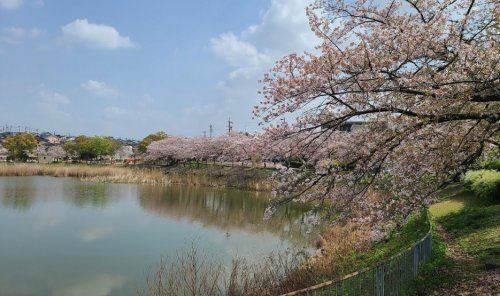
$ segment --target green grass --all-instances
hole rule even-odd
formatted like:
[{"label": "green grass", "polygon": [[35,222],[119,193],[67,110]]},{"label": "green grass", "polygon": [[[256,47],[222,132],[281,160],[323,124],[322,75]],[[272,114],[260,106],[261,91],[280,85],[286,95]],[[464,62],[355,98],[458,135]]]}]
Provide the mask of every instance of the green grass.
[{"label": "green grass", "polygon": [[[500,247],[500,205],[498,200],[480,198],[472,191],[459,184],[457,184],[441,192],[438,197],[441,201],[429,207],[431,223],[439,225],[445,230],[462,253],[478,260],[480,269],[487,267],[484,263],[499,265]],[[451,287],[465,275],[448,272],[444,272],[456,264],[447,253],[447,245],[438,234],[434,228],[431,259],[421,272],[412,290],[412,295],[426,295],[434,290]],[[459,270],[463,268],[475,268],[470,266],[465,267],[459,266]]]},{"label": "green grass", "polygon": [[456,279],[453,274],[443,273],[441,271],[446,268],[450,268],[454,265],[452,261],[446,254],[446,250],[447,250],[445,242],[439,237],[434,226],[433,225],[432,250],[430,260],[421,270],[416,280],[410,288],[409,295],[427,295],[431,291],[435,290],[436,287],[445,288],[451,287]]},{"label": "green grass", "polygon": [[492,261],[498,261],[500,253],[500,205],[481,206],[477,206],[463,209],[456,213],[452,213],[438,219],[438,221],[448,233],[450,233],[457,242],[461,249],[467,254],[483,262]]},{"label": "green grass", "polygon": [[347,274],[364,268],[373,266],[405,250],[410,247],[425,236],[429,230],[429,220],[427,215],[424,211],[423,213],[412,216],[406,225],[397,229],[385,240],[375,244],[369,249],[363,252],[353,252],[350,254],[345,254],[345,262],[349,264],[350,267],[346,269]]},{"label": "green grass", "polygon": [[424,211],[423,213],[415,215],[411,218],[407,224],[393,232],[387,240],[377,243],[367,252],[359,254],[357,259],[362,261],[364,265],[369,266],[384,260],[406,249],[425,236],[429,230],[429,222],[427,214]]}]

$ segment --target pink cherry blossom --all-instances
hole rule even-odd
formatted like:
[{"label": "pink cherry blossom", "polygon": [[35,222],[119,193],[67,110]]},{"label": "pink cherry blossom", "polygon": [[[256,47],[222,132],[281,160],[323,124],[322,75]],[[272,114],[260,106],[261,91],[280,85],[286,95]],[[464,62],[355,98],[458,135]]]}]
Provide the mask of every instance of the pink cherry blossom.
[{"label": "pink cherry blossom", "polygon": [[[300,170],[289,169],[275,175],[280,185],[276,194],[282,197],[270,209],[292,200],[309,201],[329,201],[329,215],[339,218],[353,216],[360,221],[391,219],[402,221],[413,211],[426,206],[435,191],[456,179],[490,151],[499,148],[500,91],[499,84],[500,73],[499,16],[498,2],[490,0],[419,0],[369,1],[319,0],[307,10],[312,30],[322,41],[314,52],[284,56],[263,78],[262,101],[253,111],[265,124],[281,119],[284,115],[297,117],[293,123],[269,127],[261,138],[283,154],[303,160],[304,164]],[[352,121],[360,121],[364,125],[349,132],[342,129]]]}]

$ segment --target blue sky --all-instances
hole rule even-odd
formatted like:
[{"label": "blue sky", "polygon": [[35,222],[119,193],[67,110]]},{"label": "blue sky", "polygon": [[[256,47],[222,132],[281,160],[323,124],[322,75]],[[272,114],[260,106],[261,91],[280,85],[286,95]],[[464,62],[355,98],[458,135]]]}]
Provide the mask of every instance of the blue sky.
[{"label": "blue sky", "polygon": [[216,133],[223,133],[230,115],[237,130],[256,131],[258,122],[252,119],[252,107],[260,101],[257,92],[260,88],[258,81],[275,60],[288,53],[311,50],[317,41],[309,29],[304,10],[310,0],[250,0],[133,1],[111,0],[104,1],[22,0],[0,0],[0,104],[1,108],[0,125],[25,125],[43,130],[72,134],[109,135],[139,139],[152,132],[163,130],[170,134],[191,136],[200,135],[213,123]]}]

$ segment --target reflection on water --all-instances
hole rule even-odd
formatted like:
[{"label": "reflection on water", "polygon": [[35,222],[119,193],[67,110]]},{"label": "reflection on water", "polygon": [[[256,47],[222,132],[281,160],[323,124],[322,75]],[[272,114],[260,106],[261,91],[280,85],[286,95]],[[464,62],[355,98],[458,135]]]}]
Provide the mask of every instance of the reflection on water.
[{"label": "reflection on water", "polygon": [[269,200],[269,195],[264,193],[258,193],[234,190],[228,190],[194,187],[173,187],[151,186],[139,186],[139,198],[141,206],[151,212],[166,217],[199,222],[208,227],[216,227],[225,231],[240,231],[244,230],[252,232],[268,231],[290,239],[294,237],[304,238],[303,234],[309,232],[312,226],[308,223],[309,217],[308,213],[303,205],[291,204],[281,210],[269,221],[263,221],[263,214]]},{"label": "reflection on water", "polygon": [[2,206],[4,207],[11,208],[17,210],[26,210],[30,208],[34,200],[36,189],[33,179],[29,178],[24,179],[22,178],[13,178],[13,181],[6,183],[0,182],[0,192],[2,192]]},{"label": "reflection on water", "polygon": [[73,202],[76,206],[81,207],[91,206],[94,207],[103,207],[107,205],[109,198],[116,195],[109,193],[110,187],[108,184],[100,183],[77,183],[75,184],[67,184],[64,188],[64,197]]},{"label": "reflection on water", "polygon": [[158,261],[161,256],[168,256],[183,248],[193,240],[197,241],[201,249],[209,251],[211,255],[228,261],[237,256],[253,260],[273,251],[295,245],[304,245],[308,238],[303,234],[309,231],[307,210],[297,205],[290,205],[269,222],[264,222],[262,218],[269,196],[248,192],[190,187],[169,187],[126,184],[110,184],[88,183],[68,178],[34,177],[0,177],[0,295],[135,295],[135,291],[143,285],[145,272]]}]

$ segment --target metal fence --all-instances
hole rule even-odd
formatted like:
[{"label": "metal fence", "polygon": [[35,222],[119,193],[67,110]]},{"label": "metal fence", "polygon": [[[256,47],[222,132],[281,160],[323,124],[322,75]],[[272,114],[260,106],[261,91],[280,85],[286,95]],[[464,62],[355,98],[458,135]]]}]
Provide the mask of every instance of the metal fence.
[{"label": "metal fence", "polygon": [[431,252],[431,239],[432,241],[431,229],[425,237],[406,250],[373,267],[363,269],[338,279],[300,290],[282,295],[282,296],[305,295],[340,295],[344,296],[371,295],[381,296],[394,295],[401,295],[405,293],[423,265],[429,260]]}]

